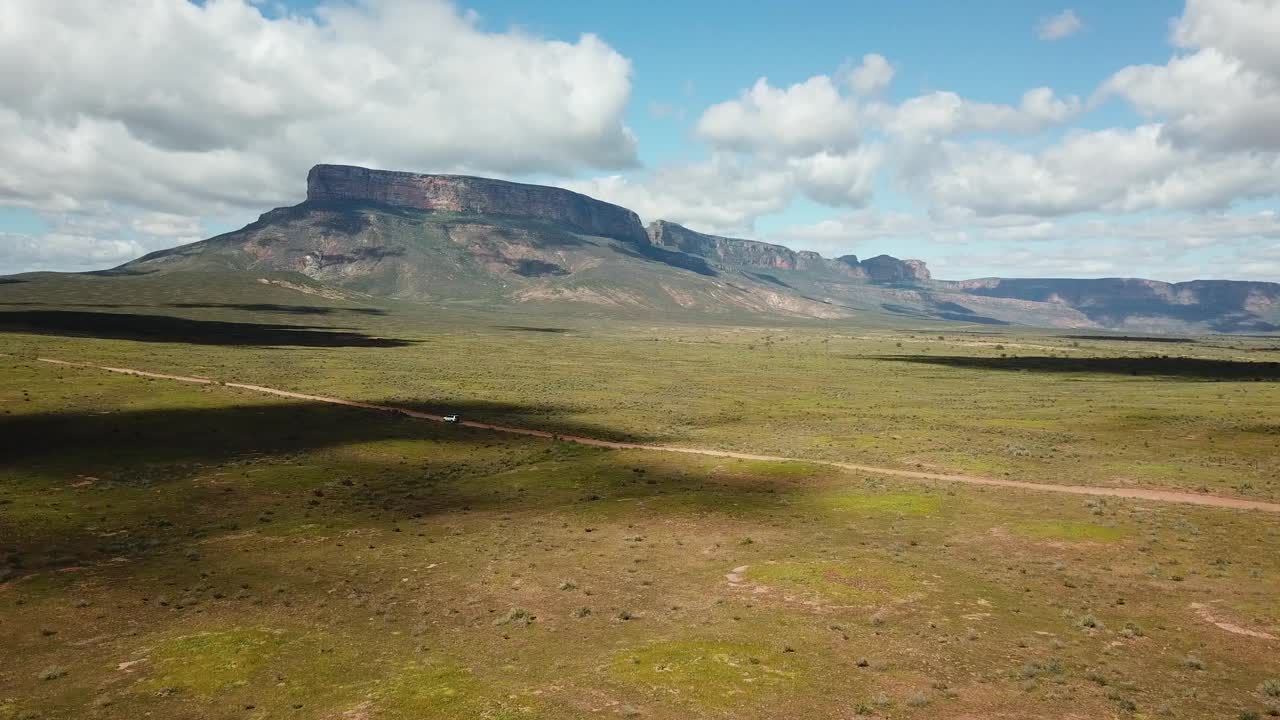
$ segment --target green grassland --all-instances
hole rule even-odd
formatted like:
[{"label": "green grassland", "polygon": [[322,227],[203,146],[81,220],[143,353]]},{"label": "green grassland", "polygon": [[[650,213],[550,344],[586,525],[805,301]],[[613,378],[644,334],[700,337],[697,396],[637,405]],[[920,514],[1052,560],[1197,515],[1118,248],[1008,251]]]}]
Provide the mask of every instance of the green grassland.
[{"label": "green grassland", "polygon": [[[1280,639],[1280,608],[1280,515],[900,480],[802,462],[776,463],[585,447],[442,425],[352,408],[40,363],[39,356],[211,378],[444,411],[558,432],[898,467],[949,470],[1042,482],[1167,487],[1280,500],[1280,392],[1275,338],[1198,338],[1186,343],[1080,338],[1009,329],[798,324],[780,328],[756,320],[700,325],[388,303],[302,291],[249,279],[217,285],[183,275],[162,278],[31,278],[0,289],[0,718],[303,718],[1242,717],[1280,711]],[[125,314],[120,322],[47,312]]]}]

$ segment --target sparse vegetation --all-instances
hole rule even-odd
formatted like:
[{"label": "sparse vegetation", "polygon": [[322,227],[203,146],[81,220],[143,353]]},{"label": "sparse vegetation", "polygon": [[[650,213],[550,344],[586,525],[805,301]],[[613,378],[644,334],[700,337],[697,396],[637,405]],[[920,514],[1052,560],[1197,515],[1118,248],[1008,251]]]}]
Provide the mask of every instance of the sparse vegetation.
[{"label": "sparse vegetation", "polygon": [[[386,717],[586,717],[598,696],[644,718],[767,717],[780,706],[800,716],[979,717],[997,710],[1050,718],[1067,703],[1080,715],[1196,718],[1275,704],[1280,684],[1268,641],[1238,638],[1219,625],[1279,635],[1280,517],[1260,513],[939,484],[816,465],[594,448],[444,425],[212,384],[188,385],[37,362],[50,357],[338,396],[572,434],[1048,482],[1163,487],[1280,500],[1274,421],[1280,407],[1276,383],[1161,378],[1094,371],[1030,371],[889,361],[895,346],[988,358],[1041,345],[1073,356],[1128,357],[1148,351],[1140,341],[1082,343],[1009,329],[986,335],[799,326],[784,333],[746,325],[684,328],[594,320],[561,327],[546,316],[498,317],[463,308],[433,317],[391,302],[382,314],[348,312],[356,302],[308,297],[307,326],[412,341],[397,347],[254,346],[0,333],[0,430],[8,444],[0,460],[0,576],[1,718],[46,717]],[[200,303],[279,306],[275,309],[167,307],[213,291],[193,280],[138,278],[126,299],[91,278],[74,287],[4,286],[7,302],[133,304],[202,321],[292,324],[297,292],[258,283]],[[1267,339],[1242,339],[1239,346],[1197,345],[1197,354],[1235,363],[1266,353]]]}]

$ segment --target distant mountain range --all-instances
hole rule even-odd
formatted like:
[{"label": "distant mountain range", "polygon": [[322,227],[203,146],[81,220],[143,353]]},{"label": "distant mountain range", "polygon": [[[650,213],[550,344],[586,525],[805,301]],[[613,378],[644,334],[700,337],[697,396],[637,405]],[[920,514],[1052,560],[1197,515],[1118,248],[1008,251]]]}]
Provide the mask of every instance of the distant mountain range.
[{"label": "distant mountain range", "polygon": [[882,255],[864,260],[851,255],[832,259],[768,243],[703,234],[661,219],[644,228],[635,212],[563,189],[466,176],[426,175],[319,164],[309,172],[307,199],[297,206],[272,210],[241,230],[176,248],[151,253],[105,274],[191,271],[294,272],[347,291],[408,300],[497,304],[542,303],[571,312],[652,313],[726,317],[741,314],[835,319],[869,313],[956,322],[1156,332],[1280,332],[1280,283],[1201,281],[1172,284],[1140,279],[1025,279],[933,280],[924,262]]}]

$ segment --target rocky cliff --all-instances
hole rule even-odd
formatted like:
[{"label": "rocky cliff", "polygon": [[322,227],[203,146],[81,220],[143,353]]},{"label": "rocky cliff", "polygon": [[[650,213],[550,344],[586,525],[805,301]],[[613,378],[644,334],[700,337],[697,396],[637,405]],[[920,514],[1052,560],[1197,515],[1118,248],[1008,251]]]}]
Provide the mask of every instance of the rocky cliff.
[{"label": "rocky cliff", "polygon": [[954,282],[932,280],[925,263],[882,255],[862,260],[852,254],[833,259],[768,243],[699,233],[671,222],[657,221],[645,229],[632,211],[566,190],[472,177],[389,172],[320,164],[308,176],[308,199],[296,206],[272,210],[244,228],[209,239],[152,253],[103,274],[128,276],[173,272],[251,272],[259,280],[274,281],[271,273],[290,273],[283,281],[307,280],[337,291],[418,301],[464,301],[493,305],[541,303],[556,307],[592,307],[591,311],[729,317],[736,313],[831,318],[881,314],[910,321],[1016,324],[1149,332],[1280,332],[1280,283],[1201,281],[1174,284],[1136,279],[984,279]]},{"label": "rocky cliff", "polygon": [[811,251],[794,251],[783,246],[751,240],[724,237],[696,232],[675,223],[660,220],[650,224],[648,230],[650,241],[655,245],[703,257],[728,266],[808,272],[823,271],[855,278],[864,278],[883,283],[917,283],[930,280],[931,276],[924,262],[917,260],[901,260],[884,254],[864,261],[851,254],[831,260]]},{"label": "rocky cliff", "polygon": [[911,259],[903,260],[886,255],[881,255],[862,261],[861,265],[871,279],[878,282],[903,283],[911,283],[927,281],[931,279],[931,275],[926,265],[923,261]]},{"label": "rocky cliff", "polygon": [[434,211],[441,211],[474,215],[496,215],[535,218],[570,227],[585,234],[647,244],[647,236],[639,218],[633,211],[564,189],[469,176],[420,174],[366,169],[360,167],[322,164],[312,168],[308,176],[307,200],[313,202],[338,201],[357,201]]},{"label": "rocky cliff", "polygon": [[1032,279],[984,278],[964,281],[941,283],[947,288],[985,297],[1012,299],[1068,306],[1081,312],[1091,320],[1105,327],[1128,327],[1160,330],[1165,326],[1199,324],[1214,332],[1272,332],[1280,327],[1264,318],[1280,317],[1280,284],[1263,282],[1206,280],[1172,283],[1133,278],[1073,279]]},{"label": "rocky cliff", "polygon": [[658,219],[647,227],[649,239],[654,245],[696,255],[728,265],[770,269],[806,270],[823,259],[815,253],[802,252],[798,253],[783,246],[757,241],[716,236],[693,231],[678,224]]}]

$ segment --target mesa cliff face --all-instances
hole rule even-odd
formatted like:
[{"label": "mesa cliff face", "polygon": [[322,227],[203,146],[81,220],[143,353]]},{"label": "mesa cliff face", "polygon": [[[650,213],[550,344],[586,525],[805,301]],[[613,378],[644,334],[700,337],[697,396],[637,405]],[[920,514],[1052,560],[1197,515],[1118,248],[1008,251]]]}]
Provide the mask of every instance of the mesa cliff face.
[{"label": "mesa cliff face", "polygon": [[808,272],[824,271],[853,278],[864,278],[883,283],[918,283],[930,280],[931,276],[924,262],[917,260],[901,260],[884,254],[864,261],[851,254],[830,260],[812,251],[794,251],[783,246],[757,241],[724,237],[697,232],[671,222],[659,220],[648,226],[649,239],[655,245],[703,257],[728,266]]},{"label": "mesa cliff face", "polygon": [[1200,281],[1173,284],[1139,279],[982,279],[954,282],[933,280],[924,262],[882,255],[862,260],[853,255],[831,258],[770,243],[700,233],[662,220],[644,228],[633,211],[566,190],[476,177],[380,171],[348,166],[318,165],[309,173],[307,200],[296,206],[272,210],[242,229],[183,246],[156,251],[104,274],[131,275],[181,271],[275,273],[295,273],[336,291],[417,301],[462,301],[500,305],[538,303],[620,313],[789,316],[838,319],[866,313],[920,321],[1115,329],[1145,332],[1280,332],[1280,283]]},{"label": "mesa cliff face", "polygon": [[816,253],[796,252],[783,246],[757,241],[716,236],[693,231],[678,224],[659,219],[648,226],[649,239],[655,245],[696,255],[730,265],[770,269],[805,270],[822,259]]},{"label": "mesa cliff face", "polygon": [[633,211],[561,188],[525,184],[478,177],[451,175],[431,175],[392,171],[372,170],[360,167],[322,164],[312,168],[308,175],[307,201],[355,201],[426,210],[481,215],[499,215],[534,218],[568,226],[585,234],[612,238],[637,243],[647,243],[647,236],[638,216]]},{"label": "mesa cliff face", "polygon": [[1064,278],[983,278],[963,281],[941,283],[945,287],[978,296],[1028,301],[1073,307],[1103,327],[1134,327],[1160,330],[1163,323],[1200,324],[1212,332],[1273,332],[1280,327],[1264,318],[1277,316],[1276,308],[1280,307],[1280,284],[1250,281],[1203,280],[1175,283],[1133,278],[1074,279]]},{"label": "mesa cliff face", "polygon": [[861,261],[861,265],[871,279],[878,282],[909,283],[927,281],[931,279],[931,275],[926,265],[923,261],[911,259],[903,260],[886,255],[881,255]]}]

